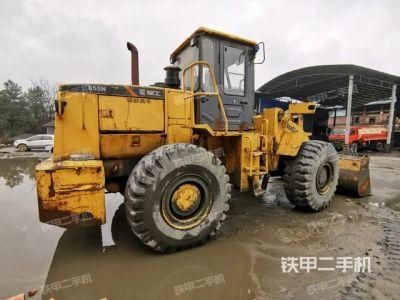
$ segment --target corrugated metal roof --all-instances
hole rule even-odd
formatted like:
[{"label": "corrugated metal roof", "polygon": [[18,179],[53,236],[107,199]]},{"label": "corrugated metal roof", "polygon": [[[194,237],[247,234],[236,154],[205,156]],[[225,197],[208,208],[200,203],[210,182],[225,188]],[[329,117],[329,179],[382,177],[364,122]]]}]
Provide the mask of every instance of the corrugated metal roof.
[{"label": "corrugated metal roof", "polygon": [[[258,91],[265,93],[272,97],[280,97],[287,96],[295,99],[318,102],[324,106],[334,106],[339,105],[346,106],[347,102],[349,75],[354,75],[353,108],[358,108],[370,102],[390,98],[393,84],[400,84],[400,77],[375,70],[355,65],[347,64],[349,65],[322,65],[303,68],[291,71],[281,75],[271,80],[260,87]],[[397,91],[397,99],[400,95],[400,85]]]}]

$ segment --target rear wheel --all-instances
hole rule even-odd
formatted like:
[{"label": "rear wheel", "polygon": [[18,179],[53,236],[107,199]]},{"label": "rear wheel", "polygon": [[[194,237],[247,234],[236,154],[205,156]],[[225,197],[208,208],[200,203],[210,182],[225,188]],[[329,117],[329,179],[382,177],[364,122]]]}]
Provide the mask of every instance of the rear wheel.
[{"label": "rear wheel", "polygon": [[220,229],[229,208],[230,190],[229,178],[224,167],[219,160],[203,148],[189,144],[174,144],[160,147],[141,159],[132,172],[128,180],[125,193],[125,207],[128,221],[134,233],[148,246],[160,252],[171,252],[199,245],[207,241]]},{"label": "rear wheel", "polygon": [[284,182],[285,193],[289,201],[300,208],[313,211],[319,211],[328,206],[335,192],[338,181],[338,156],[336,151],[332,145],[325,142],[312,140],[303,144],[296,158],[290,161],[285,169]]}]

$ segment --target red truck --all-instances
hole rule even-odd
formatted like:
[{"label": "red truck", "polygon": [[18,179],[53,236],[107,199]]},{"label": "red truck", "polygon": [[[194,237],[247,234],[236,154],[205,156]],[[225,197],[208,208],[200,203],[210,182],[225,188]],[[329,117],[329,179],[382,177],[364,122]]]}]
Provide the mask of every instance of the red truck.
[{"label": "red truck", "polygon": [[[386,127],[380,126],[352,126],[350,132],[349,138],[349,142],[350,148],[352,152],[357,152],[358,149],[369,149],[377,151],[383,151],[387,138],[388,131]],[[336,127],[331,130],[329,137],[329,141],[334,145],[337,150],[342,150],[345,140],[345,128],[341,127]]]}]

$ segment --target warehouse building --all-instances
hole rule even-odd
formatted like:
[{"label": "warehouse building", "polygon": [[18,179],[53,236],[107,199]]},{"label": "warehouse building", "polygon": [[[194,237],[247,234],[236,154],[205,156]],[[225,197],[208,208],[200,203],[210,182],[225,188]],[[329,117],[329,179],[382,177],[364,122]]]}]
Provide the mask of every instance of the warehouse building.
[{"label": "warehouse building", "polygon": [[[330,111],[330,126],[344,125],[346,129],[346,142],[348,145],[348,135],[351,125],[360,124],[387,124],[389,132],[386,145],[386,150],[390,151],[395,133],[395,126],[400,116],[400,106],[398,101],[400,94],[400,77],[356,65],[321,65],[298,69],[281,75],[262,85],[259,89],[258,103],[259,107],[263,107],[263,103],[275,99],[287,97],[303,101],[312,101],[317,103],[322,107]],[[350,114],[345,113],[350,110]]]}]

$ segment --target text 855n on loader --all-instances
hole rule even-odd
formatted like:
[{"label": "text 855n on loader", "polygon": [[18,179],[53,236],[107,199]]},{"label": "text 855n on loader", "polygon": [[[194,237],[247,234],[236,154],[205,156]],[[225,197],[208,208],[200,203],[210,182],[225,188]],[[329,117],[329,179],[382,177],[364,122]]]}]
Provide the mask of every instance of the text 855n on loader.
[{"label": "text 855n on loader", "polygon": [[265,190],[270,173],[284,169],[285,192],[288,199],[297,207],[312,211],[318,211],[326,207],[332,199],[338,180],[338,155],[331,143],[309,140],[309,134],[303,130],[303,115],[315,113],[315,105],[311,103],[290,104],[286,111],[279,108],[265,109],[260,115],[254,115],[254,59],[259,48],[255,41],[200,27],[172,53],[165,81],[149,87],[138,86],[137,48],[127,43],[132,53],[132,85],[74,84],[60,85],[56,102],[54,156],[36,166],[36,176],[40,221],[67,228],[103,224],[105,220],[105,190],[124,194],[127,220],[133,231],[144,244],[160,252],[172,252],[205,243],[220,229],[228,211],[232,185],[241,191],[259,195]]}]

